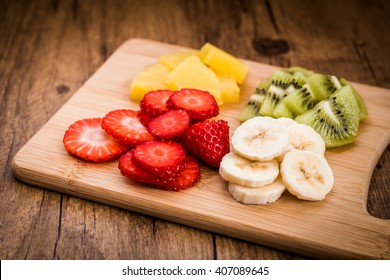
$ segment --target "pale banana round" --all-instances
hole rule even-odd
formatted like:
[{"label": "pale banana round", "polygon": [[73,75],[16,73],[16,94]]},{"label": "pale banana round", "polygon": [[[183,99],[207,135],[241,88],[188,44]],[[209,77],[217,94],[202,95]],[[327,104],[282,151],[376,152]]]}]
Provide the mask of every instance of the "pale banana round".
[{"label": "pale banana round", "polygon": [[263,117],[259,116],[248,120],[239,126],[234,132],[232,139],[232,149],[238,154],[250,160],[265,161],[271,160],[283,153],[288,143],[288,134],[287,127],[279,122],[275,119],[268,117]]},{"label": "pale banana round", "polygon": [[314,201],[322,200],[332,189],[334,182],[334,175],[328,163],[324,157],[313,152],[304,150],[292,150],[285,154],[280,170],[283,182],[289,192],[300,199]]},{"label": "pale banana round", "polygon": [[244,204],[261,205],[265,204],[272,203],[278,200],[286,189],[279,175],[279,177],[275,181],[270,184],[261,187],[253,188],[248,187],[232,183],[228,183],[228,190],[231,195],[235,200]]},{"label": "pale banana round", "polygon": [[326,149],[324,140],[313,128],[309,126],[304,124],[295,123],[290,125],[287,129],[289,138],[287,146],[282,154],[277,157],[278,162],[280,163],[283,161],[284,155],[288,152],[292,150],[306,150],[311,151],[320,155],[324,157],[325,149]]},{"label": "pale banana round", "polygon": [[279,174],[279,165],[275,159],[269,161],[263,162],[249,160],[240,156],[233,152],[230,152],[223,157],[220,165],[219,172],[222,178],[226,181],[245,186],[250,187],[259,187],[264,186],[271,183],[276,179]]}]

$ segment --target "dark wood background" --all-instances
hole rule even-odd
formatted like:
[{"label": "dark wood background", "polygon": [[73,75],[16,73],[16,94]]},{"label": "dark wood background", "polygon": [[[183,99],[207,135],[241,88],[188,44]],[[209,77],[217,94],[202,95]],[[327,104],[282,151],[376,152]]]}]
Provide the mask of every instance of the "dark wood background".
[{"label": "dark wood background", "polygon": [[[115,49],[127,39],[138,37],[199,49],[205,42],[210,42],[242,58],[284,67],[298,65],[320,72],[342,76],[352,81],[381,87],[390,88],[390,4],[389,0],[345,1],[280,0],[246,1],[233,0],[221,1],[83,0],[60,0],[44,1],[0,0],[0,255],[0,259],[301,259],[306,257],[280,251],[154,218],[24,184],[13,177],[10,163],[16,153],[102,64]],[[367,207],[372,216],[390,219],[390,151],[389,146],[382,156],[373,174]]]}]

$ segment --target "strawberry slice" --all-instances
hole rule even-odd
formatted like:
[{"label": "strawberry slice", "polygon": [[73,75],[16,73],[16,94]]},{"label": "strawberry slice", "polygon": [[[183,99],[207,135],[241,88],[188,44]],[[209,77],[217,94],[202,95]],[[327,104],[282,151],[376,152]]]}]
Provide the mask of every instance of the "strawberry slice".
[{"label": "strawberry slice", "polygon": [[141,168],[133,162],[133,150],[130,150],[125,154],[120,157],[118,166],[122,175],[130,179],[143,183],[154,186],[159,185],[166,185],[171,184],[176,177],[164,178],[156,176],[148,171]]},{"label": "strawberry slice", "polygon": [[153,91],[146,93],[140,103],[140,105],[141,111],[147,114],[152,117],[155,117],[160,115],[168,111],[166,104],[167,99],[173,94],[173,91],[169,90],[155,90],[157,91]]},{"label": "strawberry slice", "polygon": [[183,147],[189,152],[208,165],[212,167],[219,167],[221,161],[224,155],[230,151],[229,136],[229,127],[227,122],[223,120],[207,120],[192,125],[183,135],[182,140]]},{"label": "strawberry slice", "polygon": [[150,134],[156,138],[170,140],[179,138],[189,126],[190,120],[189,116],[187,112],[183,110],[171,110],[151,120],[148,124],[147,128]]},{"label": "strawberry slice", "polygon": [[179,109],[186,110],[192,120],[198,121],[202,121],[207,119],[218,115],[219,109],[215,99],[209,92],[196,89],[182,89],[173,93],[166,102],[166,106],[170,109]]},{"label": "strawberry slice", "polygon": [[141,144],[137,146],[133,149],[133,157],[132,161],[141,168],[145,170],[158,177],[168,178],[177,176],[180,172],[184,170],[185,164],[185,159],[186,155],[181,145],[175,142],[171,141],[165,141],[153,140]]},{"label": "strawberry slice", "polygon": [[133,147],[139,144],[153,139],[153,136],[149,133],[144,125],[140,121],[138,117],[139,111],[124,109],[110,111],[103,119],[102,124],[102,128],[109,134],[116,138],[123,143],[132,147]]},{"label": "strawberry slice", "polygon": [[69,126],[64,135],[63,139],[63,143],[68,153],[81,158],[87,161],[95,162],[97,163],[110,161],[115,159],[127,151],[128,147],[112,137],[101,128],[102,118],[93,118],[87,119],[79,120]]},{"label": "strawberry slice", "polygon": [[156,184],[155,187],[166,190],[178,191],[180,190],[187,189],[195,185],[195,184],[200,178],[200,169],[197,161],[194,157],[188,156],[187,156],[185,160],[185,167],[184,171],[180,173],[180,174],[173,182],[169,182],[162,184]]}]

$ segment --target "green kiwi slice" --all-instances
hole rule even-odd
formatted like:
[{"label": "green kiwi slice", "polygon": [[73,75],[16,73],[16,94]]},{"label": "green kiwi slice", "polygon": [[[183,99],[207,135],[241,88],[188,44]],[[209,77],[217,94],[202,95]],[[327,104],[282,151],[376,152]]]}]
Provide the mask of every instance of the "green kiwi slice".
[{"label": "green kiwi slice", "polygon": [[266,95],[269,88],[271,84],[271,78],[269,78],[262,81],[261,81],[252,94],[246,105],[243,109],[239,117],[239,121],[241,122],[245,122],[247,120],[260,115],[259,110],[260,110],[260,106]]},{"label": "green kiwi slice", "polygon": [[314,94],[316,98],[316,99],[320,100],[324,99],[332,94],[338,89],[342,87],[341,81],[340,81],[338,77],[331,75],[325,75],[316,73],[307,78],[307,81]]},{"label": "green kiwi slice", "polygon": [[285,90],[289,87],[294,75],[278,70],[277,70],[272,74],[271,84],[263,101],[260,107],[260,115],[274,117],[273,111],[277,104],[283,99],[285,94]]},{"label": "green kiwi slice", "polygon": [[361,121],[365,120],[368,114],[367,108],[363,99],[361,96],[349,82],[343,78],[340,78],[340,81],[342,85],[348,85],[352,87],[354,95],[358,105],[359,109],[359,120]]},{"label": "green kiwi slice", "polygon": [[305,77],[308,77],[315,73],[314,72],[310,70],[308,70],[302,67],[297,66],[293,66],[285,69],[283,70],[288,73],[293,75],[298,72],[302,73]]},{"label": "green kiwi slice", "polygon": [[327,148],[336,147],[348,144],[354,142],[357,136],[357,132],[359,124],[359,109],[353,90],[352,86],[343,86],[334,93],[325,99],[319,102],[316,106],[294,119],[299,123],[307,124],[317,131],[323,138]]},{"label": "green kiwi slice", "polygon": [[293,114],[298,116],[308,110],[312,109],[319,101],[315,96],[310,87],[309,84],[306,83],[303,87],[292,92],[292,93],[285,97],[283,101],[287,106],[293,113]]}]

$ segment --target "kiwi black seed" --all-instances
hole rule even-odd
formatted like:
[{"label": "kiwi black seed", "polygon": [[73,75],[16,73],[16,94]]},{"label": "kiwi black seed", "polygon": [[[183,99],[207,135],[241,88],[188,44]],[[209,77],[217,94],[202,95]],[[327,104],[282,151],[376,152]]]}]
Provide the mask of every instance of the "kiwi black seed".
[{"label": "kiwi black seed", "polygon": [[299,123],[307,124],[317,131],[324,140],[327,148],[336,147],[354,142],[356,138],[359,124],[359,107],[356,100],[351,86],[343,86],[327,98],[321,101],[312,109],[307,111],[294,119]]}]

